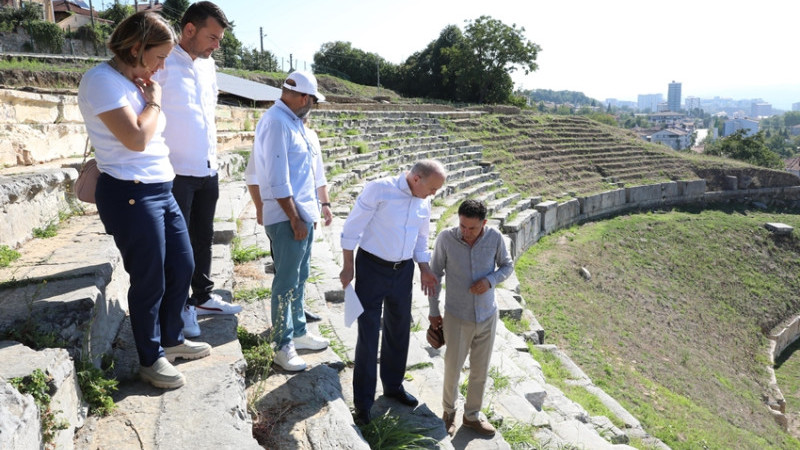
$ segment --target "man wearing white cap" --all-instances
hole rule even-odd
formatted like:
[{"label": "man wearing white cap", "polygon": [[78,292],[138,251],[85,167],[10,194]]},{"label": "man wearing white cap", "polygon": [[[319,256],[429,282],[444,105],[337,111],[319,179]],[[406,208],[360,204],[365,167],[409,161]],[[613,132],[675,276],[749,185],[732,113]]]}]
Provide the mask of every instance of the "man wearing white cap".
[{"label": "man wearing white cap", "polygon": [[289,75],[283,85],[281,97],[260,119],[256,128],[252,159],[262,203],[262,221],[271,244],[275,272],[271,295],[271,314],[274,340],[277,350],[273,361],[287,371],[303,371],[307,365],[296,353],[296,349],[320,350],[328,347],[328,341],[307,332],[304,311],[304,285],[309,273],[309,264],[315,222],[320,219],[320,210],[324,210],[326,223],[331,215],[327,198],[320,196],[315,182],[319,168],[316,163],[319,148],[313,144],[302,121],[316,103],[326,98],[318,92],[316,79],[312,73],[297,71]]}]

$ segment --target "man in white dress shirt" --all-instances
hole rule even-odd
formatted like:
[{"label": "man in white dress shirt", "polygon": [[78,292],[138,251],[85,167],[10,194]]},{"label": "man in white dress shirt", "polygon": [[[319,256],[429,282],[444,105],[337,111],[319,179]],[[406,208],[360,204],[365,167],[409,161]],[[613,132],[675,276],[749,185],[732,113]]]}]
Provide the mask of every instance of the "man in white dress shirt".
[{"label": "man in white dress shirt", "polygon": [[166,60],[164,69],[152,77],[162,85],[162,108],[168,120],[163,134],[170,151],[170,160],[176,174],[173,184],[173,194],[186,221],[194,255],[195,267],[191,283],[192,293],[183,312],[184,336],[195,337],[200,335],[197,314],[234,314],[241,311],[241,306],[230,304],[212,292],[214,284],[210,278],[213,234],[213,222],[219,191],[217,168],[215,112],[218,91],[216,79],[216,66],[210,54],[219,47],[225,31],[230,25],[223,11],[212,2],[203,1],[191,4],[181,19],[181,40]]},{"label": "man in white dress shirt", "polygon": [[[433,295],[437,281],[429,266],[431,256],[427,242],[430,225],[430,199],[443,185],[446,179],[446,171],[439,161],[425,160],[416,163],[409,172],[368,182],[359,196],[343,227],[341,238],[344,259],[340,279],[344,288],[357,276],[355,290],[364,310],[358,319],[358,333],[353,380],[355,415],[356,422],[360,425],[369,423],[377,382],[378,331],[382,331],[380,373],[384,395],[408,406],[416,406],[419,402],[402,387],[406,366],[411,320],[411,307],[414,267],[412,261],[416,261],[420,269],[422,290],[427,295]],[[355,246],[360,247],[354,261]]]}]

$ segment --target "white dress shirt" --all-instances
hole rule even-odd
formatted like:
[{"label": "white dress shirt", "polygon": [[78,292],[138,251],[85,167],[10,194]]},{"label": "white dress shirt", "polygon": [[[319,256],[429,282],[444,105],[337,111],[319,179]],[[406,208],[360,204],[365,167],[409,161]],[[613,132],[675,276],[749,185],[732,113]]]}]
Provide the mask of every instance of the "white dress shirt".
[{"label": "white dress shirt", "polygon": [[427,242],[430,226],[430,215],[431,211],[430,200],[413,197],[404,173],[398,176],[383,178],[367,183],[344,224],[341,236],[341,247],[345,250],[354,250],[357,245],[369,252],[387,261],[397,262],[414,258],[417,263],[428,263],[431,257]]},{"label": "white dress shirt", "polygon": [[308,132],[301,119],[297,117],[285,103],[279,99],[261,118],[256,127],[253,151],[253,161],[263,205],[263,222],[264,226],[290,220],[276,199],[292,197],[300,217],[306,222],[313,223],[320,219],[320,212],[315,185],[317,177],[317,166],[315,162],[320,150],[312,145]]},{"label": "white dress shirt", "polygon": [[169,157],[177,175],[203,177],[215,175],[218,167],[216,152],[217,138],[216,134],[215,115],[218,93],[215,64],[213,58],[192,58],[180,45],[176,45],[165,61],[165,69],[156,73],[152,78],[162,86],[162,100],[161,107],[167,118],[167,126],[163,134],[170,151]]}]

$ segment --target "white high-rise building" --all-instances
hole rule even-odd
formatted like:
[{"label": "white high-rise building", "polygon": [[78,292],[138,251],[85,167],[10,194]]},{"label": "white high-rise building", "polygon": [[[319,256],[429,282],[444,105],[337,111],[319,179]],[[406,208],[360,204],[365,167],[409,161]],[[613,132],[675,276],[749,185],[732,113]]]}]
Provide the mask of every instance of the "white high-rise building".
[{"label": "white high-rise building", "polygon": [[663,95],[659,93],[660,94],[642,94],[638,95],[638,102],[637,102],[639,111],[643,112],[648,111],[652,113],[658,111],[658,104],[663,102]]},{"label": "white high-rise building", "polygon": [[673,80],[673,82],[669,83],[668,90],[668,106],[670,111],[676,112],[680,111],[681,103],[681,92],[682,84]]}]

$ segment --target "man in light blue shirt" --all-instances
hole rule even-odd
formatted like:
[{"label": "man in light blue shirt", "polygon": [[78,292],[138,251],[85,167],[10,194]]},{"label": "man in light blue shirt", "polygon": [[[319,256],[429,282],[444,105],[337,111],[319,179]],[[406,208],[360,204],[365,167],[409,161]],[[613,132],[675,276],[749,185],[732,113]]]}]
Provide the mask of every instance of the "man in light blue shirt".
[{"label": "man in light blue shirt", "polygon": [[[312,142],[302,121],[317,101],[324,101],[324,96],[318,92],[316,79],[312,73],[295,71],[289,75],[283,85],[281,97],[260,119],[256,128],[253,153],[257,183],[262,203],[262,219],[267,235],[270,240],[275,271],[271,295],[272,338],[278,347],[273,362],[288,371],[298,371],[306,369],[306,363],[296,353],[297,349],[321,350],[327,347],[328,341],[307,332],[304,311],[304,285],[309,273],[309,264],[315,222],[320,219],[320,207],[316,186],[316,161],[318,149]],[[324,198],[325,208],[330,206]]]},{"label": "man in light blue shirt", "polygon": [[[422,289],[427,294],[433,294],[437,280],[429,268],[430,254],[427,244],[430,225],[430,199],[445,183],[446,171],[439,161],[424,160],[416,163],[409,172],[368,182],[359,196],[343,227],[341,242],[344,260],[340,280],[344,288],[357,276],[355,290],[364,310],[358,319],[358,334],[353,378],[355,417],[358,425],[369,423],[377,382],[378,331],[382,331],[380,373],[384,395],[408,406],[416,406],[419,402],[402,387],[407,358],[411,318],[411,306],[414,269],[412,261],[417,261],[420,270]],[[360,246],[354,262],[355,246]]]}]

